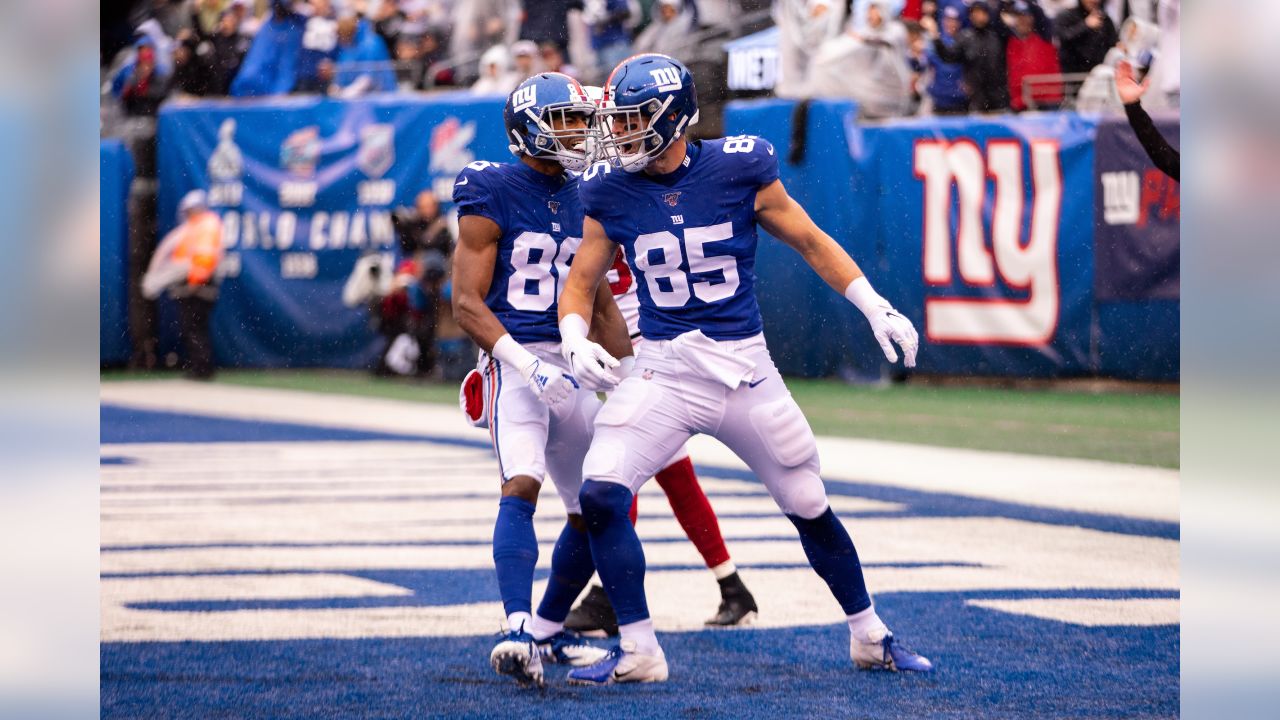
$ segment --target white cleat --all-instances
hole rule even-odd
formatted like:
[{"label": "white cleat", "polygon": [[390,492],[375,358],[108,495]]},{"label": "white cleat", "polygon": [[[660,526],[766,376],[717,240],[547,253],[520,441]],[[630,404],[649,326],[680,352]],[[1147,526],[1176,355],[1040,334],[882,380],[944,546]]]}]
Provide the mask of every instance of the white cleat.
[{"label": "white cleat", "polygon": [[569,671],[568,683],[579,685],[604,685],[614,683],[639,682],[665,682],[668,678],[668,666],[664,656],[637,653],[635,643],[630,641],[624,641],[610,650],[603,660],[593,665]]},{"label": "white cleat", "polygon": [[880,669],[894,671],[932,672],[933,664],[926,658],[909,650],[895,642],[893,635],[887,628],[882,626],[871,632],[867,642],[860,642],[851,636],[850,655],[854,663],[859,669],[868,670]]},{"label": "white cleat", "polygon": [[541,687],[545,685],[541,654],[532,636],[524,632],[514,631],[509,633],[492,649],[490,659],[491,665],[497,673],[514,677],[522,686],[535,685]]}]

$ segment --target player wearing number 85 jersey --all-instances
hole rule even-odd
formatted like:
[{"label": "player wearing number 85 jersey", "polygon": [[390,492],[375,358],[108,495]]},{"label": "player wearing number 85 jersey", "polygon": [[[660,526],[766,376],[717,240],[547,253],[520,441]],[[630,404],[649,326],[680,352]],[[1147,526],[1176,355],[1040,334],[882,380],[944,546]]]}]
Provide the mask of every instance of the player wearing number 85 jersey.
[{"label": "player wearing number 85 jersey", "polygon": [[[454,261],[454,313],[460,325],[482,349],[478,369],[483,375],[483,410],[498,460],[502,484],[498,515],[493,534],[493,555],[509,630],[489,655],[493,669],[525,683],[543,683],[542,660],[590,663],[604,653],[562,630],[571,604],[595,572],[578,501],[583,458],[588,447],[600,400],[560,368],[556,300],[580,241],[582,216],[575,179],[565,169],[585,167],[590,150],[588,124],[595,109],[574,79],[558,73],[545,73],[525,80],[510,96],[503,112],[511,149],[519,161],[509,164],[473,163],[460,173],[453,189],[459,215],[459,242]],[[549,471],[569,516],[553,552],[547,589],[536,615],[531,608],[532,580],[539,550],[532,519],[542,482]],[[607,288],[601,289],[599,326],[613,329],[614,351],[630,353],[625,328]]]},{"label": "player wearing number 85 jersey", "polygon": [[[620,245],[639,285],[641,345],[633,368],[598,414],[592,446],[585,460],[581,501],[599,573],[618,617],[622,641],[600,664],[571,671],[569,680],[585,684],[666,680],[668,667],[650,622],[643,582],[644,552],[626,514],[635,491],[694,433],[714,435],[749,465],[796,528],[809,562],[843,607],[851,633],[850,654],[857,667],[928,671],[930,662],[898,645],[873,608],[853,541],[827,502],[813,433],[775,368],[765,342],[753,285],[757,224],[798,251],[819,275],[865,313],[890,362],[896,361],[895,341],[913,366],[917,342],[914,328],[872,289],[854,261],[787,194],[779,180],[775,150],[765,140],[747,136],[690,143],[683,135],[698,113],[692,77],[680,62],[659,54],[633,57],[615,68],[605,88],[607,104],[597,121],[602,162],[592,165],[583,176],[584,237],[559,303],[563,347],[583,348],[598,289]],[[567,354],[573,373],[589,377],[597,370]]]}]

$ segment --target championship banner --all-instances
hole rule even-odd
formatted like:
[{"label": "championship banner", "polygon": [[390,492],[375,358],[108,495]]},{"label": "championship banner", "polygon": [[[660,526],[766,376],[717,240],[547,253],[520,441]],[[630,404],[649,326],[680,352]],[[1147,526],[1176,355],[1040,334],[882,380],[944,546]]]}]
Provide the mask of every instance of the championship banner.
[{"label": "championship banner", "polygon": [[[1180,293],[1180,184],[1154,167],[1127,121],[1123,117],[1100,121],[1096,141],[1097,155],[1095,189],[1097,222],[1095,230],[1096,293],[1099,301],[1128,300],[1178,300]],[[1155,121],[1160,133],[1176,148],[1179,143],[1179,123],[1175,118]]]},{"label": "championship banner", "polygon": [[128,322],[128,196],[134,173],[134,165],[126,146],[120,140],[101,140],[100,145],[100,364],[119,364],[128,362],[131,350]]},{"label": "championship banner", "polygon": [[919,328],[922,344],[918,370],[925,373],[1034,376],[1067,376],[1092,372],[1091,315],[1093,283],[1093,176],[1095,123],[1076,114],[1059,113],[991,118],[925,119],[863,130],[849,148],[858,169],[854,179],[856,190],[877,196],[877,210],[868,220],[884,256],[874,284]]},{"label": "championship banner", "polygon": [[429,188],[448,209],[455,175],[470,162],[509,160],[500,100],[459,93],[426,97],[386,96],[350,101],[315,98],[279,98],[253,103],[206,102],[164,106],[159,117],[158,155],[160,235],[175,225],[177,203],[189,189],[205,189],[224,226],[224,280],[212,321],[213,341],[219,365],[258,367],[358,367],[366,365],[379,349],[365,308],[346,308],[341,299],[343,285],[362,254],[394,252],[397,242],[391,215],[396,207],[411,206],[417,193]]}]

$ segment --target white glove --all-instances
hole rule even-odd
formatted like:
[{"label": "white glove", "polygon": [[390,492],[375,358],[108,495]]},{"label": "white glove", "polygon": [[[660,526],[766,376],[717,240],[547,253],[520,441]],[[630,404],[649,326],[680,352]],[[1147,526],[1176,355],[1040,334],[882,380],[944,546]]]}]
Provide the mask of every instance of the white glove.
[{"label": "white glove", "polygon": [[508,335],[504,335],[494,345],[492,354],[500,361],[517,368],[528,385],[539,399],[548,406],[554,406],[570,397],[579,386],[575,379],[560,368],[540,360]]},{"label": "white glove", "polygon": [[560,321],[561,343],[562,354],[569,364],[570,371],[588,389],[607,392],[615,388],[622,378],[612,370],[619,367],[620,363],[600,345],[587,339],[588,326],[585,320],[577,314],[570,314]]},{"label": "white glove", "polygon": [[874,335],[889,362],[894,363],[899,359],[893,343],[897,343],[902,349],[904,357],[904,365],[909,368],[914,367],[919,343],[917,332],[909,320],[897,311],[872,288],[868,280],[863,276],[851,282],[845,292],[845,297],[862,311],[871,326]]}]

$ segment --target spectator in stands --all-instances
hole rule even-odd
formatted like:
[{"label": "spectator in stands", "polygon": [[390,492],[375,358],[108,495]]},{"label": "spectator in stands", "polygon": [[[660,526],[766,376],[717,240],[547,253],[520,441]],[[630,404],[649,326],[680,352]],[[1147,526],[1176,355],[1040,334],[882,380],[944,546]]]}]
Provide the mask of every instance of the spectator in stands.
[{"label": "spectator in stands", "polygon": [[583,0],[523,0],[522,5],[523,18],[519,38],[539,44],[554,43],[562,54],[567,54],[569,43],[569,22],[568,15],[571,10],[584,10]]},{"label": "spectator in stands", "polygon": [[515,41],[519,28],[520,0],[458,0],[454,6],[454,21],[450,53],[455,60],[466,61],[485,49],[499,45],[507,47]]},{"label": "spectator in stands", "polygon": [[217,270],[223,256],[221,220],[208,207],[206,195],[203,190],[193,190],[183,197],[179,206],[180,224],[166,236],[156,248],[143,279],[143,295],[149,299],[154,299],[167,289],[178,305],[181,338],[185,349],[184,368],[187,378],[205,380],[214,376],[214,363],[209,328],[209,320],[218,295],[218,279]]},{"label": "spectator in stands", "polygon": [[809,82],[804,94],[814,97],[851,97],[858,102],[859,112],[863,117],[880,118],[907,114],[911,108],[911,73],[907,61],[908,50],[906,32],[901,22],[895,19],[891,0],[863,0],[856,3],[845,33],[824,43],[811,62]]},{"label": "spectator in stands", "polygon": [[392,216],[399,240],[401,257],[412,258],[421,296],[417,302],[419,313],[412,326],[413,334],[420,349],[417,371],[420,376],[430,373],[435,364],[435,340],[444,282],[448,274],[448,265],[454,243],[446,218],[441,215],[438,202],[431,190],[424,190],[417,195],[414,209],[400,208]]},{"label": "spectator in stands", "polygon": [[596,55],[597,67],[601,74],[608,74],[614,67],[632,55],[631,36],[626,24],[632,14],[627,0],[585,0],[584,18],[590,28],[591,46]]},{"label": "spectator in stands", "polygon": [[[938,22],[940,17],[936,0],[922,0],[920,7],[920,16],[918,20],[927,37],[936,37],[939,33],[939,27]],[[904,10],[904,17],[906,17]]]},{"label": "spectator in stands", "polygon": [[[152,0],[148,15],[155,23],[156,28],[169,37],[176,37],[181,30],[191,28],[191,15],[187,4],[188,0]],[[158,48],[159,51],[168,52],[170,48]]]},{"label": "spectator in stands", "polygon": [[928,104],[925,92],[930,72],[926,49],[926,36],[923,26],[916,20],[908,20],[903,22],[907,36],[907,61],[910,72],[910,97],[912,109],[911,113],[920,113]]},{"label": "spectator in stands", "polygon": [[306,20],[301,49],[297,62],[297,81],[294,91],[301,93],[313,93],[326,94],[335,80],[336,73],[334,64],[338,53],[337,42],[337,18],[331,0],[310,0],[311,15]]},{"label": "spectator in stands", "polygon": [[1055,30],[1059,43],[1060,66],[1063,72],[1068,74],[1087,73],[1105,60],[1108,51],[1118,43],[1119,35],[1111,19],[1101,8],[1101,0],[1079,0],[1077,7],[1061,11],[1054,20]]},{"label": "spectator in stands", "polygon": [[536,44],[528,40],[521,40],[512,45],[511,52],[514,65],[513,75],[518,83],[540,72],[540,58]]},{"label": "spectator in stands", "polygon": [[955,10],[960,20],[961,29],[969,28],[969,7],[976,1],[974,0],[937,0],[937,9],[936,16],[940,18],[945,11],[950,8]]},{"label": "spectator in stands", "polygon": [[833,0],[775,0],[773,7],[773,18],[779,29],[779,63],[780,79],[775,91],[779,97],[806,97],[812,59],[824,42],[838,34],[844,20],[844,3]]},{"label": "spectator in stands", "polygon": [[231,91],[232,96],[253,96],[290,93],[298,83],[298,63],[307,19],[292,10],[287,0],[273,0],[271,16],[262,24],[232,84]]},{"label": "spectator in stands", "polygon": [[[932,74],[928,87],[928,91],[932,113],[941,115],[964,114],[968,112],[969,100],[964,81],[964,68],[961,64],[943,61],[933,46],[928,45],[925,50],[927,62]],[[946,7],[942,12],[941,27],[939,33],[941,41],[948,45],[955,45],[961,30],[961,14],[955,7]]]},{"label": "spectator in stands", "polygon": [[578,69],[573,65],[566,62],[564,52],[553,42],[544,42],[539,47],[544,70],[548,72],[559,72],[575,78],[580,78]]},{"label": "spectator in stands", "polygon": [[938,57],[945,62],[961,64],[964,68],[965,83],[970,97],[970,110],[977,112],[999,112],[1009,108],[1009,90],[1004,36],[993,22],[993,13],[985,0],[976,0],[969,8],[969,27],[962,30],[954,43],[947,43],[941,37],[934,40],[934,48]]},{"label": "spectator in stands", "polygon": [[124,79],[120,94],[126,113],[135,116],[153,116],[168,93],[170,79],[161,75],[157,69],[156,48],[151,44],[145,43],[138,47],[135,62]]},{"label": "spectator in stands", "polygon": [[659,0],[656,4],[657,13],[650,23],[636,38],[634,44],[634,53],[654,52],[677,57],[687,54],[688,46],[695,28],[694,11],[682,0]]},{"label": "spectator in stands", "polygon": [[483,94],[506,95],[513,91],[520,81],[511,70],[509,54],[506,48],[500,45],[496,45],[485,52],[480,61],[480,78],[472,85],[471,90],[473,94]]},{"label": "spectator in stands", "polygon": [[395,76],[387,48],[383,40],[373,28],[372,24],[359,18],[354,12],[347,10],[339,18],[336,28],[337,38],[335,63],[337,67],[335,81],[337,87],[333,92],[343,97],[353,97],[372,92],[390,92],[396,89]]},{"label": "spectator in stands", "polygon": [[180,31],[174,57],[175,63],[174,87],[183,93],[200,96],[224,96],[229,94],[232,83],[251,44],[251,39],[241,34],[239,22],[243,12],[235,11],[236,7],[244,8],[243,4],[233,2],[222,13],[212,33],[206,36],[194,28]]},{"label": "spectator in stands", "polygon": [[1036,19],[1030,5],[1023,0],[1018,0],[1009,7],[1013,18],[1012,33],[1007,42],[1007,61],[1011,106],[1013,110],[1020,112],[1028,108],[1027,101],[1024,91],[1028,90],[1037,110],[1055,110],[1061,105],[1063,98],[1062,82],[1043,80],[1035,82],[1030,88],[1024,88],[1024,79],[1031,76],[1061,75],[1058,53],[1050,38],[1038,34],[1035,29]]},{"label": "spectator in stands", "polygon": [[210,38],[216,32],[222,16],[224,12],[230,4],[229,0],[193,0],[191,4],[191,26],[189,30],[202,40]]},{"label": "spectator in stands", "polygon": [[[424,58],[424,29],[420,23],[404,23],[398,27],[395,33],[391,35],[393,39],[391,47],[395,63],[395,72],[398,87],[406,90],[422,88],[426,62]],[[389,36],[379,31],[379,35],[385,39]]]},{"label": "spectator in stands", "polygon": [[1181,52],[1180,27],[1181,0],[1159,0],[1156,9],[1156,23],[1160,30],[1160,44],[1157,49],[1156,62],[1150,70],[1155,73],[1162,98],[1170,108],[1178,108],[1183,88],[1181,81]]}]

